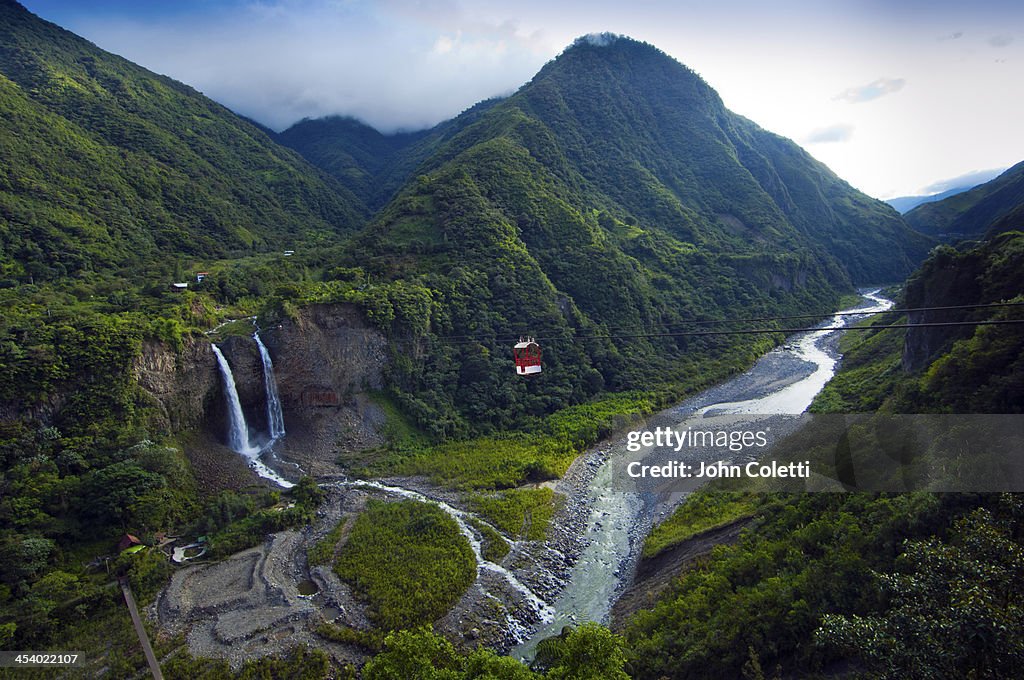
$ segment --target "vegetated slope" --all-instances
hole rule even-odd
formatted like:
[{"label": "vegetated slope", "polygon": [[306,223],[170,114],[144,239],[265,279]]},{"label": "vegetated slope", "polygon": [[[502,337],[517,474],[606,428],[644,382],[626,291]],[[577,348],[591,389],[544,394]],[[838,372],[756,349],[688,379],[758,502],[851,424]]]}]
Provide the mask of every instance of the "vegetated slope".
[{"label": "vegetated slope", "polygon": [[[714,91],[696,75],[651,46],[628,39],[609,37],[578,41],[513,96],[496,103],[441,141],[410,183],[380,212],[354,246],[350,262],[374,277],[401,278],[432,290],[432,335],[421,356],[399,362],[394,384],[419,396],[404,403],[429,427],[456,420],[505,425],[523,413],[540,414],[608,388],[617,390],[690,380],[717,368],[749,358],[754,343],[736,338],[633,338],[615,341],[590,336],[701,329],[693,320],[784,310],[827,310],[852,281],[894,279],[907,274],[928,243],[905,226],[894,210],[855,191],[793,144],[727,111]],[[546,372],[535,381],[511,381],[508,337],[533,332],[547,343]]]},{"label": "vegetated slope", "polygon": [[453,119],[443,122],[428,130],[385,134],[351,117],[332,116],[318,119],[304,119],[274,137],[277,141],[297,151],[310,162],[336,178],[364,202],[372,210],[377,210],[390,200],[415,171],[419,164],[435,150],[444,140],[476,119],[499,100],[491,99],[480,102]]},{"label": "vegetated slope", "polygon": [[386,175],[390,166],[401,152],[425,136],[427,131],[386,135],[351,117],[332,116],[318,119],[304,119],[275,136],[279,142],[297,151],[312,163],[332,175],[358,196],[366,200],[381,193],[381,178]]},{"label": "vegetated slope", "polygon": [[[737,243],[821,247],[838,259],[854,281],[883,280],[906,275],[923,256],[926,246],[887,205],[857,192],[796,145],[727,110],[714,90],[694,73],[649,45],[608,36],[579,42],[543,69],[511,102],[522,102],[522,109],[546,123],[562,150],[591,186],[632,212],[680,235],[691,229],[698,243]],[[680,213],[664,212],[673,197]]]},{"label": "vegetated slope", "polygon": [[526,125],[507,119],[516,110],[538,130],[521,144],[563,180],[578,181],[587,199],[602,207],[595,195],[654,226],[666,228],[687,240],[713,244],[773,240],[799,233],[838,257],[855,281],[891,280],[905,276],[927,251],[928,241],[907,229],[893,209],[856,191],[790,141],[762,130],[749,121],[726,110],[717,94],[698,76],[653,47],[628,39],[607,35],[581,39],[508,100],[484,102],[427,133],[383,135],[351,119],[306,120],[281,134],[281,139],[336,176],[356,175],[379,182],[381,165],[401,165],[406,173],[414,172],[416,163],[426,160],[424,168],[433,168],[477,143]]},{"label": "vegetated slope", "polygon": [[924,195],[908,196],[886,199],[885,202],[902,214],[904,214],[917,207],[924,204],[936,202],[959,194],[974,188],[977,184],[956,187],[933,195]]},{"label": "vegetated slope", "polygon": [[361,225],[364,209],[352,194],[292,152],[274,143],[261,129],[184,85],[147,71],[33,15],[12,0],[3,0],[0,5],[0,143],[3,159],[0,175],[0,265],[3,279],[36,281],[176,256],[218,257],[282,247],[302,241],[328,241]]},{"label": "vegetated slope", "polygon": [[[1007,170],[996,178],[967,191],[939,201],[918,206],[904,215],[904,219],[917,230],[946,241],[953,241],[966,238],[978,238],[984,236],[993,225],[1009,215],[1014,209],[1019,212],[1024,201],[1024,161]],[[1005,228],[1020,228],[1011,224]]]},{"label": "vegetated slope", "polygon": [[[926,494],[805,493],[743,496],[758,507],[750,531],[686,573],[652,610],[638,614],[626,627],[635,678],[754,677],[781,665],[783,676],[860,670],[872,677],[1012,677],[1024,658],[1022,602],[1020,592],[1023,507],[1019,494]],[[903,360],[918,334],[932,329],[876,330],[850,335],[843,341],[844,359],[839,372],[813,403],[816,412],[949,413],[1020,413],[1024,399],[1024,324],[973,327],[938,340],[922,364],[908,371]],[[904,306],[917,307],[924,291],[949,289],[949,280],[977,282],[950,304],[984,304],[1004,300],[1024,301],[1024,233],[1010,230],[961,253],[944,246],[908,281]],[[673,520],[678,525],[709,507],[727,509],[735,496],[704,490],[696,504],[684,505]],[[1020,308],[958,310],[959,320],[1024,319]],[[869,463],[853,461],[858,470],[869,470]],[[984,639],[985,654],[977,654],[978,639]],[[893,323],[891,315],[872,323]]]}]

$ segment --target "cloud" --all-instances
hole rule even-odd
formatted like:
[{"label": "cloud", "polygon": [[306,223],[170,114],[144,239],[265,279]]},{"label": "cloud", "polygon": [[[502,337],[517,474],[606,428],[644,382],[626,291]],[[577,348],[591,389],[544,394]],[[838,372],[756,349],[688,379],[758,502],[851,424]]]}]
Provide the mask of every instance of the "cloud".
[{"label": "cloud", "polygon": [[900,91],[907,82],[902,78],[880,78],[864,86],[850,88],[835,96],[834,100],[856,103],[868,102],[889,94]]},{"label": "cloud", "polygon": [[972,171],[959,176],[935,182],[921,189],[919,195],[931,195],[965,187],[972,187],[990,181],[1004,172],[1007,168],[996,168],[994,169]]},{"label": "cloud", "polygon": [[580,37],[575,40],[574,44],[587,43],[593,46],[600,47],[608,46],[620,39],[622,36],[614,33],[606,32],[600,33],[591,33]]},{"label": "cloud", "polygon": [[959,39],[964,35],[963,31],[957,31],[952,33],[940,36],[936,39],[939,41],[944,41],[955,40]]},{"label": "cloud", "polygon": [[1011,35],[1002,34],[1004,35],[997,35],[992,37],[987,41],[989,45],[995,48],[1001,48],[1006,47],[1014,41],[1014,37]]},{"label": "cloud", "polygon": [[804,143],[809,144],[832,143],[847,142],[853,137],[854,126],[849,124],[837,124],[826,127],[815,129],[805,137]]},{"label": "cloud", "polygon": [[341,0],[265,0],[209,7],[205,13],[132,20],[97,17],[75,30],[94,42],[156,72],[170,74],[237,112],[279,131],[303,118],[339,114],[351,115],[385,132],[426,128],[452,116],[484,99],[509,93],[524,83],[563,46],[549,46],[544,32],[525,30],[502,14],[476,15],[453,0],[387,1]]}]

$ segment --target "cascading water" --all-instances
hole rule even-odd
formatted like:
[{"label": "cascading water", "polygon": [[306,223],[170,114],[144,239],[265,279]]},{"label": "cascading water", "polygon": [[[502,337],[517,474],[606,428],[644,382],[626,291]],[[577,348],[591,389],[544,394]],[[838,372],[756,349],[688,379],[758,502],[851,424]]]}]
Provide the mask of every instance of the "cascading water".
[{"label": "cascading water", "polygon": [[[555,615],[553,609],[515,576],[511,571],[483,557],[481,542],[466,520],[470,518],[493,529],[489,524],[477,516],[453,507],[447,503],[406,488],[386,485],[376,481],[354,480],[344,483],[348,486],[374,489],[436,506],[455,520],[463,536],[467,539],[476,558],[478,574],[483,571],[488,571],[497,575],[526,602],[532,613],[533,621],[522,621],[517,619],[517,614],[507,612],[507,622],[511,636],[521,643],[529,633],[529,625],[537,621],[543,624],[550,623]],[[485,593],[494,599],[500,601],[492,595]]]},{"label": "cascading water", "polygon": [[260,337],[258,331],[252,335],[258,347],[263,365],[269,433],[272,440],[277,440],[285,435],[284,420],[271,358],[269,352]]},{"label": "cascading water", "polygon": [[246,457],[250,465],[259,476],[272,481],[285,488],[289,488],[295,485],[286,480],[258,459],[263,450],[259,447],[253,446],[250,442],[249,431],[230,366],[217,344],[212,344],[213,351],[217,359],[220,372],[224,382],[229,414],[229,447],[234,451]]},{"label": "cascading water", "polygon": [[221,374],[224,380],[225,392],[227,397],[229,417],[229,427],[228,440],[230,448],[234,451],[252,459],[261,451],[250,444],[249,432],[230,366],[219,347],[213,343],[212,348],[216,356]]}]

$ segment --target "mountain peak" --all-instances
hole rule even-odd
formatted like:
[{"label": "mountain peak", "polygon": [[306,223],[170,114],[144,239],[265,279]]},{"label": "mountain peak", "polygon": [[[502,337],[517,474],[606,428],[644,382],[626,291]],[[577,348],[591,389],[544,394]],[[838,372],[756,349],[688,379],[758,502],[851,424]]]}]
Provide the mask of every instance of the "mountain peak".
[{"label": "mountain peak", "polygon": [[621,87],[631,91],[630,96],[645,96],[649,89],[678,88],[690,89],[720,104],[717,93],[694,71],[654,45],[625,35],[608,32],[588,34],[578,37],[557,57],[542,68],[532,81],[538,82],[553,76],[565,87],[574,88],[586,83],[604,89],[600,81],[607,85],[616,82]]},{"label": "mountain peak", "polygon": [[577,37],[571,45],[574,46],[584,44],[596,47],[605,47],[621,40],[628,40],[636,42],[627,36],[608,32],[602,32],[600,33],[592,33]]}]

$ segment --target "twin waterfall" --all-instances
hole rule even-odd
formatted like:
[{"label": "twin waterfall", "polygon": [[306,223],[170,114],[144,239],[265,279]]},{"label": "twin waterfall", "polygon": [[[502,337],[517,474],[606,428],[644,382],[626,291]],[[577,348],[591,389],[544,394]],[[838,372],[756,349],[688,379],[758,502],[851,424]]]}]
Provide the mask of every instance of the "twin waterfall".
[{"label": "twin waterfall", "polygon": [[270,439],[262,445],[254,445],[239,397],[231,368],[221,350],[216,344],[212,345],[224,383],[229,419],[228,445],[231,449],[249,459],[250,465],[259,475],[287,488],[293,485],[275,472],[259,459],[260,455],[285,435],[284,419],[273,370],[272,360],[267,349],[260,338],[257,331],[253,337],[259,349],[262,361],[267,412],[267,419]]},{"label": "twin waterfall", "polygon": [[283,415],[273,370],[273,363],[266,347],[259,336],[257,331],[253,336],[259,349],[263,365],[269,433],[272,440],[277,440],[285,435]]}]

